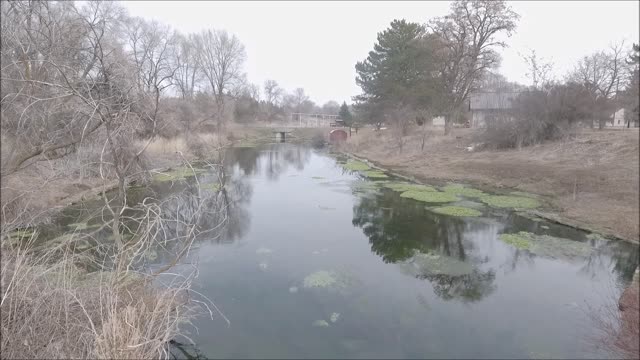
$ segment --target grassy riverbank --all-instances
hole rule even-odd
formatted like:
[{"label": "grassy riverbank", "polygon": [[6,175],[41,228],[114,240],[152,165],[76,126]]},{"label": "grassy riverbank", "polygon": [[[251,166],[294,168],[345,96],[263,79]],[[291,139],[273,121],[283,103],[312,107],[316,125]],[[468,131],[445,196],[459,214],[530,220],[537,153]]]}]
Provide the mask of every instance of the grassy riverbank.
[{"label": "grassy riverbank", "polygon": [[398,139],[389,131],[376,132],[371,129],[362,129],[348,140],[344,150],[391,170],[424,181],[453,181],[469,183],[481,189],[508,189],[541,195],[552,205],[552,209],[541,215],[566,223],[637,243],[639,235],[639,183],[639,162],[638,131],[596,131],[586,130],[577,134],[573,139],[534,146],[517,150],[491,151],[468,151],[466,147],[473,146],[477,131],[473,129],[456,129],[453,136],[443,136],[440,129],[433,129],[427,133],[424,149],[421,149],[422,135],[419,130],[404,138],[400,152]]},{"label": "grassy riverbank", "polygon": [[[2,358],[169,358],[169,341],[179,336],[182,328],[196,311],[193,294],[189,295],[194,273],[167,274],[163,271],[140,266],[157,247],[174,246],[176,262],[189,247],[195,236],[192,232],[169,235],[152,230],[172,222],[171,214],[162,214],[162,201],[151,202],[138,208],[143,211],[138,220],[127,216],[129,235],[113,233],[113,238],[126,239],[120,243],[116,240],[97,246],[84,246],[95,242],[99,231],[110,233],[111,228],[125,230],[115,225],[111,211],[119,212],[117,205],[108,205],[106,196],[102,217],[98,215],[90,226],[85,222],[43,245],[42,238],[48,238],[36,225],[47,225],[53,216],[70,204],[87,199],[98,199],[100,194],[117,187],[118,183],[113,175],[92,167],[91,158],[71,158],[43,163],[37,163],[2,178],[3,207],[0,234],[2,259],[0,263]],[[218,146],[227,145],[208,135],[202,135],[196,141],[206,145],[199,148],[180,138],[170,140],[158,139],[147,147],[143,161],[147,169],[163,169],[183,166],[188,162],[204,158],[216,159]],[[143,181],[156,171],[140,171],[127,181]],[[184,219],[195,224],[203,213],[194,218]]]}]

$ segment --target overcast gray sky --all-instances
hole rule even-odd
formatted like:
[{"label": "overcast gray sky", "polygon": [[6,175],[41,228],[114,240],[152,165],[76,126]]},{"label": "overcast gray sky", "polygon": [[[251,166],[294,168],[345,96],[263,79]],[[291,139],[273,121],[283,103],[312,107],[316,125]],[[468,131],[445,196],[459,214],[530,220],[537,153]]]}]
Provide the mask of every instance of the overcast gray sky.
[{"label": "overcast gray sky", "polygon": [[[377,33],[385,29],[394,18],[424,23],[434,16],[443,16],[448,12],[449,2],[443,1],[421,2],[305,2],[286,2],[124,1],[124,5],[132,15],[155,19],[169,24],[184,33],[197,32],[206,28],[224,29],[237,35],[245,46],[248,58],[245,67],[250,81],[261,86],[266,79],[274,79],[289,92],[297,87],[303,87],[311,99],[321,104],[329,100],[350,102],[351,97],[360,92],[355,82],[355,63],[366,58],[376,40]],[[521,17],[515,34],[506,41],[510,48],[502,50],[503,61],[499,72],[511,80],[527,84],[526,67],[519,54],[533,47],[541,57],[554,60],[556,74],[560,76],[570,70],[579,58],[592,52],[606,48],[613,42],[625,41],[627,45],[638,41],[639,1],[586,1],[582,2],[516,1],[509,4]]]}]

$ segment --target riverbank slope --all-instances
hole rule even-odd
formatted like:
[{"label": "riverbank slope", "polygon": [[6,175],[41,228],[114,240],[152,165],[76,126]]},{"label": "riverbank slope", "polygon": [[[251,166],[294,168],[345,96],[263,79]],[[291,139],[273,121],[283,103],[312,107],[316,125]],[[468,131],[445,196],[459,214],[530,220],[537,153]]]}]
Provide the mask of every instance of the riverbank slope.
[{"label": "riverbank slope", "polygon": [[639,239],[639,139],[637,129],[624,130],[582,130],[571,139],[524,148],[520,150],[491,150],[471,151],[467,149],[477,141],[478,129],[455,129],[452,136],[443,136],[441,128],[428,129],[423,150],[421,130],[417,130],[404,138],[401,152],[398,139],[390,130],[378,131],[371,129],[361,129],[358,134],[353,133],[345,146],[345,150],[357,156],[368,159],[381,166],[426,182],[430,180],[464,182],[481,188],[512,189],[542,195],[553,205],[548,216],[557,217],[564,222],[638,243]]}]

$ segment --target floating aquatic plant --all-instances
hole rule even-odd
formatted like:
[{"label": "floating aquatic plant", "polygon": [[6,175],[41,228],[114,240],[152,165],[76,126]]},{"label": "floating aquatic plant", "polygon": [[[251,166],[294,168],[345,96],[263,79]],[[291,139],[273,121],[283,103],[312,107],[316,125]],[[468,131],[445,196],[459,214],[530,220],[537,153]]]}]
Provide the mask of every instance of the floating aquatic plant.
[{"label": "floating aquatic plant", "polygon": [[500,240],[519,249],[530,249],[532,245],[530,238],[527,232],[520,232],[516,234],[501,234],[499,237]]},{"label": "floating aquatic plant", "polygon": [[365,176],[369,178],[388,178],[388,174],[387,176],[384,172],[377,170],[369,170],[365,171],[360,172]]},{"label": "floating aquatic plant", "polygon": [[487,195],[480,190],[463,186],[458,184],[452,184],[442,187],[442,191],[453,194],[460,195],[468,197],[479,197]]},{"label": "floating aquatic plant", "polygon": [[23,229],[21,230],[16,230],[10,233],[9,236],[9,237],[18,238],[25,238],[30,237],[34,234],[34,230],[32,229]]},{"label": "floating aquatic plant", "polygon": [[220,183],[204,183],[206,184],[201,184],[201,188],[207,190],[215,191],[219,191],[222,187]]},{"label": "floating aquatic plant", "polygon": [[318,271],[311,274],[304,278],[303,283],[304,288],[312,288],[316,287],[321,288],[325,288],[336,284],[337,282],[335,276],[332,272],[321,270],[323,271]]},{"label": "floating aquatic plant", "polygon": [[415,276],[430,275],[436,275],[459,276],[467,275],[472,273],[474,269],[471,264],[452,257],[434,254],[416,253],[412,258],[400,264],[403,270]]},{"label": "floating aquatic plant", "polygon": [[322,210],[336,210],[336,208],[334,207],[330,207],[319,205],[319,209]]},{"label": "floating aquatic plant", "polygon": [[414,184],[405,182],[391,182],[383,184],[383,186],[399,192],[412,191],[437,191],[436,189],[430,186],[418,184]]},{"label": "floating aquatic plant", "polygon": [[318,180],[325,179],[324,177],[318,176],[313,176],[312,179],[316,179]]},{"label": "floating aquatic plant", "polygon": [[444,207],[440,207],[432,209],[432,211],[441,214],[452,216],[469,217],[474,217],[479,216],[483,213],[475,209],[465,207],[457,206],[446,206]]},{"label": "floating aquatic plant", "polygon": [[71,228],[72,228],[77,231],[89,229],[93,229],[102,226],[102,224],[93,224],[89,225],[87,222],[83,222],[81,223],[73,223],[66,225]]},{"label": "floating aquatic plant", "polygon": [[146,253],[146,257],[149,261],[153,261],[157,259],[158,258],[158,254],[155,250],[151,249],[148,249]]},{"label": "floating aquatic plant", "polygon": [[343,167],[349,170],[356,171],[362,171],[369,170],[370,166],[360,161],[354,160],[348,160],[346,164],[343,165]]},{"label": "floating aquatic plant", "polygon": [[528,250],[533,253],[540,256],[554,258],[566,258],[570,259],[576,257],[588,257],[594,249],[588,243],[562,238],[555,237],[547,235],[538,235],[528,232],[522,231],[515,234],[501,234],[499,238],[506,243],[510,244],[518,248]]},{"label": "floating aquatic plant", "polygon": [[541,205],[536,199],[525,197],[512,196],[494,195],[487,195],[480,198],[481,201],[491,206],[501,208],[535,208]]},{"label": "floating aquatic plant", "polygon": [[329,327],[329,323],[325,320],[315,320],[312,324],[312,326],[317,327]]},{"label": "floating aquatic plant", "polygon": [[340,315],[340,313],[334,312],[333,312],[330,317],[330,321],[333,323],[334,323],[339,319]]},{"label": "floating aquatic plant", "polygon": [[271,249],[263,247],[259,248],[256,251],[257,254],[269,254],[273,252]]},{"label": "floating aquatic plant", "polygon": [[400,195],[401,197],[408,198],[424,202],[440,203],[457,201],[460,199],[452,194],[434,191],[422,191],[410,190],[404,192]]},{"label": "floating aquatic plant", "polygon": [[189,167],[181,167],[173,170],[156,174],[153,176],[153,180],[161,182],[168,181],[174,181],[182,179],[189,177],[195,176],[200,173],[206,172],[205,169],[196,168],[192,169]]},{"label": "floating aquatic plant", "polygon": [[603,235],[596,233],[589,233],[591,234],[587,234],[586,237],[589,240],[606,240],[606,239]]}]

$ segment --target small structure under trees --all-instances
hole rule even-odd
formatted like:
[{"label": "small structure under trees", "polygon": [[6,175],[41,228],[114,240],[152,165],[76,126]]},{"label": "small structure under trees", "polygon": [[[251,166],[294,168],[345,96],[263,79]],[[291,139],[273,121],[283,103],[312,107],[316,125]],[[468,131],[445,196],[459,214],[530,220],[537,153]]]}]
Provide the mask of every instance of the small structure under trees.
[{"label": "small structure under trees", "polygon": [[469,110],[471,113],[471,127],[476,128],[486,126],[488,122],[498,118],[503,119],[508,119],[512,117],[511,111],[514,106],[514,101],[520,94],[520,92],[479,92],[471,94],[469,102]]}]

